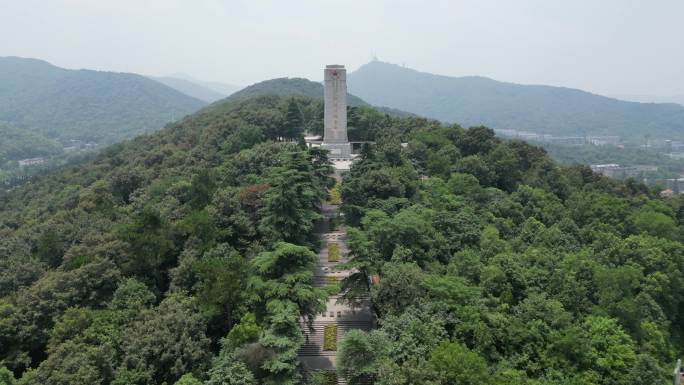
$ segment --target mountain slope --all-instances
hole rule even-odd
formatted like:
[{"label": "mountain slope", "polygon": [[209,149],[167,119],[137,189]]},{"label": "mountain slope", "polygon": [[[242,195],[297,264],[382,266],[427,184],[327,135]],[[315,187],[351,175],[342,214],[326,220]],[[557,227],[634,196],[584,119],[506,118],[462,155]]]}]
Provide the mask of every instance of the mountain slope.
[{"label": "mountain slope", "polygon": [[612,95],[610,96],[622,100],[643,103],[676,103],[684,106],[684,95],[665,96],[649,95]]},{"label": "mountain slope", "polygon": [[150,79],[157,81],[182,93],[197,99],[210,103],[224,98],[228,96],[228,94],[221,93],[193,82],[185,79],[167,76],[162,77],[150,77]]},{"label": "mountain slope", "polygon": [[76,139],[106,143],[114,142],[158,129],[168,122],[179,118],[202,107],[207,103],[181,93],[160,83],[135,74],[119,73],[85,70],[66,70],[39,60],[3,56],[0,60],[0,121],[5,121],[15,126],[28,128],[52,139],[64,140]]},{"label": "mountain slope", "polygon": [[182,73],[174,73],[167,76],[170,77],[184,80],[198,85],[202,87],[206,88],[223,95],[228,96],[236,92],[242,88],[241,86],[221,82],[200,80],[186,74]]},{"label": "mountain slope", "polygon": [[361,67],[348,75],[349,91],[372,104],[388,106],[444,121],[455,122],[467,126],[484,125],[499,129],[515,129],[562,135],[592,134],[597,135],[618,135],[628,140],[648,134],[652,137],[675,138],[684,138],[684,107],[674,104],[645,104],[622,101],[567,88],[506,83],[482,77],[452,77],[429,74],[387,63],[375,61]]},{"label": "mountain slope", "polygon": [[58,143],[42,136],[24,129],[20,129],[4,124],[0,123],[0,152],[0,167],[5,161],[53,155],[58,154],[62,152],[62,146]]}]

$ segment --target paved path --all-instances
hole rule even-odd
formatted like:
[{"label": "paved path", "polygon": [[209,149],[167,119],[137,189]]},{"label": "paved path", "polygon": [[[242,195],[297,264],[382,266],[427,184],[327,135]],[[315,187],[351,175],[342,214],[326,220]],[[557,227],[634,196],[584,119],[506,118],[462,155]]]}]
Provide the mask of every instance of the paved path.
[{"label": "paved path", "polygon": [[[328,300],[325,312],[316,316],[311,329],[308,325],[302,325],[304,330],[305,342],[299,350],[300,361],[307,370],[335,370],[335,360],[338,352],[334,350],[324,350],[323,337],[326,325],[337,325],[337,343],[338,347],[346,331],[353,329],[370,330],[374,324],[370,301],[366,298],[358,299],[353,307],[345,303],[338,303],[336,296],[332,296]],[[321,212],[325,218],[318,227],[318,233],[321,244],[320,252],[318,253],[319,261],[315,268],[314,279],[314,286],[323,287],[334,280],[339,281],[350,275],[353,271],[336,269],[336,264],[347,261],[346,232],[343,224],[331,229],[331,223],[339,222],[339,206],[324,204]],[[330,262],[328,258],[328,246],[332,243],[336,243],[339,248],[340,262]],[[338,217],[338,221],[330,220]]]}]

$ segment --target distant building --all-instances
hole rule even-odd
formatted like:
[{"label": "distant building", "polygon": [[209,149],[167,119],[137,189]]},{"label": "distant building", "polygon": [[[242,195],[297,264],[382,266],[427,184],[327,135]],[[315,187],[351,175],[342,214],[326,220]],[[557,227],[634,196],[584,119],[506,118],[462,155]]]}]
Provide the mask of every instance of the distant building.
[{"label": "distant building", "polygon": [[587,143],[584,137],[576,136],[565,136],[543,135],[542,141],[552,144],[567,145],[583,145]]},{"label": "distant building", "polygon": [[645,174],[658,171],[658,167],[656,166],[645,165],[625,166],[621,166],[618,164],[596,164],[589,167],[595,172],[611,178],[619,178],[619,179],[632,177],[633,178],[642,179],[642,181],[646,181]]},{"label": "distant building", "polygon": [[663,190],[660,192],[660,196],[664,198],[666,197],[670,197],[674,195],[675,194],[673,190],[668,188],[668,189]]},{"label": "distant building", "polygon": [[34,166],[37,165],[44,164],[45,162],[45,158],[39,157],[38,158],[34,158],[19,160],[18,162],[20,167]]},{"label": "distant building", "polygon": [[590,165],[591,170],[602,175],[610,177],[620,177],[623,172],[623,168],[618,164],[596,164],[594,165]]},{"label": "distant building", "polygon": [[620,136],[587,136],[586,139],[587,143],[597,146],[604,146],[608,145],[617,146],[620,144]]}]

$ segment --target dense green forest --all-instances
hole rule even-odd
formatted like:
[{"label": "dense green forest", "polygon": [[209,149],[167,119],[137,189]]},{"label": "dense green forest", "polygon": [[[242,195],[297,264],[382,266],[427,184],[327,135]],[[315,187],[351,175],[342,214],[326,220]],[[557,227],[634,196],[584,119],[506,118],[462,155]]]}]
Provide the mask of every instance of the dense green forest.
[{"label": "dense green forest", "polygon": [[20,128],[24,128],[51,139],[65,141],[74,139],[104,144],[113,143],[155,130],[172,120],[180,118],[201,108],[205,103],[145,77],[133,74],[85,70],[67,70],[39,60],[14,57],[0,57],[0,120]]},{"label": "dense green forest", "polygon": [[399,109],[446,122],[454,122],[467,126],[485,125],[497,129],[512,129],[558,135],[616,135],[631,143],[642,143],[645,133],[654,138],[684,139],[684,106],[672,103],[666,104],[628,102],[610,98],[571,88],[536,85],[524,85],[502,82],[479,76],[450,77],[421,72],[389,63],[373,61],[348,74],[348,88],[350,92],[370,103]]},{"label": "dense green forest", "polygon": [[[312,230],[332,182],[326,153],[299,144],[303,129],[321,131],[322,102],[306,97],[263,96],[219,102],[156,133],[109,147],[94,158],[33,180],[31,184],[0,194],[0,363],[0,383],[28,385],[318,384],[318,378],[301,371],[296,353],[304,338],[299,324],[323,310],[326,293],[313,287],[316,241]],[[355,384],[371,378],[377,384],[519,384],[542,385],[664,384],[672,361],[682,349],[684,265],[681,224],[684,212],[681,199],[662,200],[646,187],[632,181],[617,182],[597,176],[585,167],[560,167],[541,149],[519,141],[500,141],[485,127],[467,129],[421,118],[391,116],[363,105],[349,108],[350,137],[370,141],[340,187],[353,265],[359,272],[342,284],[346,298],[370,292],[380,327],[372,332],[351,331],[339,344],[338,369]],[[375,274],[380,283],[369,285]]]},{"label": "dense green forest", "polygon": [[[346,283],[349,293],[370,292],[381,327],[371,333],[351,332],[341,343],[338,367],[356,382],[365,376],[375,378],[377,384],[667,384],[669,366],[682,349],[684,270],[684,248],[682,244],[682,200],[660,200],[646,187],[631,180],[620,182],[597,176],[584,166],[565,168],[555,165],[543,150],[520,141],[500,141],[490,129],[452,126],[411,131],[407,150],[402,149],[396,135],[379,135],[376,147],[365,152],[342,184],[343,207],[350,226],[348,244],[358,276]],[[369,277],[378,274],[380,283],[368,288]]]}]

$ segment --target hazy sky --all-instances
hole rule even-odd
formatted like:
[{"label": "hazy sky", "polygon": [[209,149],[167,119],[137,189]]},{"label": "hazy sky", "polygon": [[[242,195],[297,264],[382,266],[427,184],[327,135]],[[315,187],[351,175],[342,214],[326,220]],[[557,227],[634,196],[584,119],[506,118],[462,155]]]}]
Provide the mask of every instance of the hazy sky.
[{"label": "hazy sky", "polygon": [[204,80],[214,80],[243,85],[274,77],[299,76],[319,81],[325,63],[340,63],[352,70],[369,61],[374,53],[380,59],[428,72],[457,76],[480,75],[517,83],[561,85],[606,94],[640,94],[663,95],[684,94],[684,0],[376,0],[323,1],[271,0],[0,0],[0,56],[17,56],[41,58],[63,67],[122,71],[158,75],[182,72]]}]

